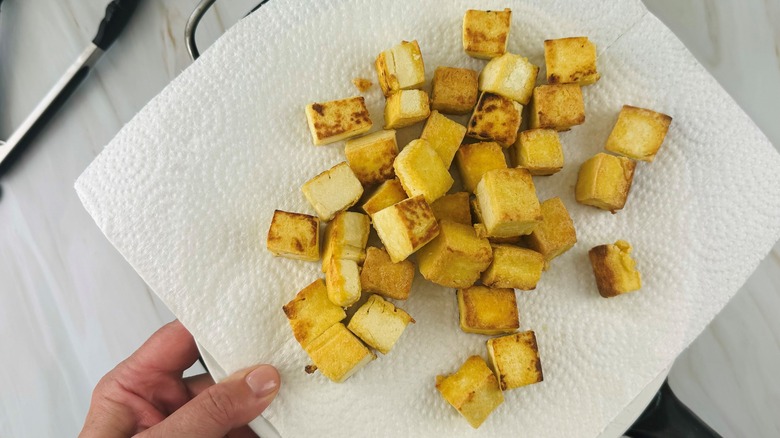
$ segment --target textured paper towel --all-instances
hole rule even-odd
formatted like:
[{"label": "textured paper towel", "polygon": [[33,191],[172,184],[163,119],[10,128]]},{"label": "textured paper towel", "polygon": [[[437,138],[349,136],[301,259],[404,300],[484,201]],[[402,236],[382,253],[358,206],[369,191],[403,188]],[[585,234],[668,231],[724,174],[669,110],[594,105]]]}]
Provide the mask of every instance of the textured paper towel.
[{"label": "textured paper towel", "polygon": [[[304,6],[292,1],[274,0],[235,26],[133,119],[79,178],[76,187],[85,206],[105,234],[210,353],[229,372],[257,362],[274,363],[285,379],[279,396],[266,415],[284,436],[507,436],[593,436],[598,434],[646,384],[674,360],[737,290],[780,235],[780,157],[756,127],[671,33],[638,2],[525,1],[515,2],[321,1]],[[535,291],[517,293],[522,328],[536,330],[545,376],[544,383],[506,392],[506,401],[476,432],[440,397],[434,387],[434,375],[452,372],[471,354],[485,355],[484,336],[465,334],[458,329],[455,293],[416,278],[412,296],[403,306],[416,320],[389,355],[379,358],[343,384],[334,384],[318,374],[304,374],[307,357],[294,340],[280,307],[320,274],[318,264],[271,257],[263,242],[274,209],[313,213],[298,189],[304,181],[343,159],[343,144],[313,147],[302,110],[309,101],[334,99],[358,94],[349,80],[359,76],[373,78],[374,55],[403,39],[419,39],[429,80],[438,64],[480,69],[484,63],[462,53],[460,34],[462,15],[468,7],[513,9],[509,49],[543,66],[543,39],[586,34],[598,45],[601,81],[585,89],[588,122],[562,135],[567,164],[559,174],[536,179],[540,199],[560,195],[573,216],[580,243],[553,263]],[[623,103],[647,107],[672,115],[675,120],[655,163],[639,163],[626,209],[615,215],[574,203],[573,190],[578,167],[588,157],[600,151]],[[639,293],[607,300],[598,297],[586,250],[620,238],[632,242],[645,285]],[[366,96],[376,129],[382,124],[382,96],[376,85]],[[402,133],[401,145],[420,130]]]}]

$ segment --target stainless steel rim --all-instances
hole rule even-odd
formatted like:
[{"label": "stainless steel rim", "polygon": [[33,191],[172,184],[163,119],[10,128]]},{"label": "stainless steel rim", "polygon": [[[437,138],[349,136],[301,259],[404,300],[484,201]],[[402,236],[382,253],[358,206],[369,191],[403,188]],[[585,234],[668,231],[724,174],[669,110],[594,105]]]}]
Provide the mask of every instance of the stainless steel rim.
[{"label": "stainless steel rim", "polygon": [[[187,49],[190,56],[193,61],[197,59],[200,55],[195,39],[197,28],[201,20],[210,7],[217,1],[215,0],[201,0],[189,17],[185,27],[185,40]],[[261,0],[253,9],[249,11],[245,17],[249,15],[256,10],[269,1],[270,0]]]}]

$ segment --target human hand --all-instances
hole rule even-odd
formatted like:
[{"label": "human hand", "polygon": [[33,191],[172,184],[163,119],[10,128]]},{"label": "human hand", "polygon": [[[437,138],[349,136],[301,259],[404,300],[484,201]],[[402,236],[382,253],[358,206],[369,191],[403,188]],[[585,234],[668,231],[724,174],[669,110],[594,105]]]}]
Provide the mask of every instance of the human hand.
[{"label": "human hand", "polygon": [[181,375],[198,359],[198,352],[193,338],[179,321],[173,321],[157,331],[138,350],[103,377],[94,389],[90,406],[80,438],[136,436],[147,438],[156,437],[179,437],[210,438],[227,436],[234,437],[256,437],[246,425],[265,410],[277,394],[280,384],[280,377],[276,369],[269,365],[261,365],[239,371],[216,385],[208,374],[185,378]]}]

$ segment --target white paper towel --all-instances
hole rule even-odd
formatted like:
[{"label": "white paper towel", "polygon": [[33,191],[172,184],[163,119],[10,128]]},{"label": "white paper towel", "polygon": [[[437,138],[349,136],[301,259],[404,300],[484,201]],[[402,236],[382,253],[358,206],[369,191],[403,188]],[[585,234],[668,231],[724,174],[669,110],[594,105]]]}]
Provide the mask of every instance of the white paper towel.
[{"label": "white paper towel", "polygon": [[[79,196],[104,233],[227,372],[260,362],[274,363],[283,375],[282,391],[265,416],[286,436],[595,436],[692,341],[737,290],[780,234],[780,157],[756,127],[671,33],[637,1],[585,2],[574,0],[510,2],[321,1],[304,5],[294,1],[274,0],[235,26],[147,106],[115,138],[75,183]],[[350,79],[361,76],[374,79],[373,62],[376,54],[404,39],[420,41],[428,80],[439,64],[480,69],[484,62],[466,57],[461,48],[461,19],[466,8],[513,9],[509,49],[544,67],[543,39],[586,34],[598,46],[601,81],[585,89],[587,123],[561,135],[567,164],[559,174],[535,179],[541,200],[560,195],[573,216],[580,243],[553,263],[534,292],[517,292],[522,328],[536,330],[545,377],[544,383],[506,392],[506,401],[476,432],[436,393],[434,376],[455,371],[470,354],[485,355],[484,336],[463,333],[458,329],[455,293],[416,278],[411,298],[402,305],[416,320],[389,355],[377,359],[342,385],[302,371],[309,359],[293,338],[281,308],[297,291],[321,275],[318,264],[275,258],[265,249],[265,236],[274,209],[313,213],[298,189],[303,182],[344,159],[342,145],[312,146],[303,110],[306,103],[357,95]],[[623,103],[651,108],[675,117],[670,131],[654,164],[639,163],[626,209],[615,215],[575,203],[573,189],[579,165],[602,148]],[[640,292],[607,300],[598,296],[586,252],[590,247],[620,238],[632,242],[645,285]],[[365,95],[376,128],[381,127],[383,99],[377,85]],[[405,132],[399,141],[402,145],[414,134]]]}]

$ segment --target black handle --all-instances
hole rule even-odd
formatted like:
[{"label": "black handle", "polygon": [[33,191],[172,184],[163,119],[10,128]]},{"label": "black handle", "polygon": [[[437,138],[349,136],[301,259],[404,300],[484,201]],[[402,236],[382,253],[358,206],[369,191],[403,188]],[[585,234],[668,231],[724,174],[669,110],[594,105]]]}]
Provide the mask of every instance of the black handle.
[{"label": "black handle", "polygon": [[127,24],[129,20],[136,8],[140,0],[113,0],[106,6],[106,14],[101,22],[97,33],[92,42],[101,49],[105,51],[110,47]]}]

